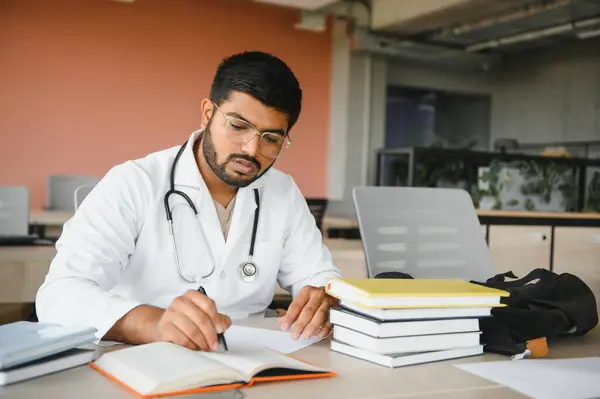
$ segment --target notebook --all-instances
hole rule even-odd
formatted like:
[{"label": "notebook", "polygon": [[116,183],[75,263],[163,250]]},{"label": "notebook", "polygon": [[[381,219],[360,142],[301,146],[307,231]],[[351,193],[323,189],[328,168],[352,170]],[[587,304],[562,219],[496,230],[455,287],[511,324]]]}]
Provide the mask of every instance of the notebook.
[{"label": "notebook", "polygon": [[95,340],[96,328],[64,326],[52,324],[21,321],[0,326],[0,370],[16,366],[87,344]]},{"label": "notebook", "polygon": [[423,319],[439,319],[462,318],[478,318],[491,316],[491,307],[469,308],[422,308],[408,309],[404,308],[390,309],[366,308],[352,303],[348,301],[343,300],[339,302],[341,307],[377,320],[384,321],[414,320]]},{"label": "notebook", "polygon": [[27,363],[0,371],[0,386],[6,385],[60,371],[87,364],[95,359],[95,350],[91,349],[78,349],[76,348]]},{"label": "notebook", "polygon": [[391,354],[387,355],[374,353],[364,350],[336,341],[331,341],[331,350],[343,354],[392,368],[402,367],[419,364],[434,362],[451,359],[461,358],[479,355],[483,354],[483,345],[479,345],[471,347],[459,348],[437,351],[410,353]]},{"label": "notebook", "polygon": [[349,279],[337,278],[329,281],[326,286],[326,291],[331,295],[339,299],[351,302],[364,307],[387,308],[435,308],[458,307],[490,307],[505,306],[500,303],[501,297],[509,296],[508,292],[483,286],[458,279]]},{"label": "notebook", "polygon": [[334,326],[333,331],[333,339],[361,349],[381,354],[390,354],[409,353],[433,351],[469,347],[480,345],[480,332],[470,332],[442,334],[400,337],[380,338],[372,337],[344,327],[338,326]]},{"label": "notebook", "polygon": [[329,321],[336,326],[346,327],[373,337],[394,337],[437,334],[479,331],[479,319],[452,319],[404,321],[390,322],[379,322],[368,318],[364,316],[347,311],[338,309],[330,309]]},{"label": "notebook", "polygon": [[160,342],[131,347],[103,354],[99,359],[89,364],[92,368],[122,385],[131,392],[141,397],[148,398],[193,393],[197,393],[250,387],[255,383],[261,382],[332,377],[337,374],[329,370],[312,365],[266,348],[258,349],[227,351],[222,353],[194,351],[172,343]]}]

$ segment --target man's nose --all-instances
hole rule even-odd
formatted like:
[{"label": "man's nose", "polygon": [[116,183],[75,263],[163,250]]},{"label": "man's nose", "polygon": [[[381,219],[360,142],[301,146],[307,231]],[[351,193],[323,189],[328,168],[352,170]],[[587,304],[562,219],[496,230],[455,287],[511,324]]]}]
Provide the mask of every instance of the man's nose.
[{"label": "man's nose", "polygon": [[253,137],[247,142],[243,144],[241,148],[243,152],[251,156],[255,156],[258,155],[260,148],[260,136],[257,134],[253,134]]}]

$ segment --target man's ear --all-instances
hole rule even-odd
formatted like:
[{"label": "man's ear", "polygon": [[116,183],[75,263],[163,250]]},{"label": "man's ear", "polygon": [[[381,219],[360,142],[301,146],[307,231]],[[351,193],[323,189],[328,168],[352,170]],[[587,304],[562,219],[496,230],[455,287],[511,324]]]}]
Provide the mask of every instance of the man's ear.
[{"label": "man's ear", "polygon": [[203,99],[201,103],[201,127],[202,129],[206,128],[211,117],[215,109],[212,101],[208,99]]}]

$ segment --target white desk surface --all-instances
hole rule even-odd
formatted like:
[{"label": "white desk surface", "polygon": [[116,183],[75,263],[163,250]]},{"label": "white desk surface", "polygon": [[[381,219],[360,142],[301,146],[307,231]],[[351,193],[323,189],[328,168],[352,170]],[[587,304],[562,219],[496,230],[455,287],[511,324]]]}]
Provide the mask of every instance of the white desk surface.
[{"label": "white desk surface", "polygon": [[[314,398],[318,397],[355,399],[360,398],[415,398],[436,399],[440,398],[461,399],[525,399],[523,395],[497,384],[456,368],[454,364],[501,360],[511,361],[507,357],[491,354],[395,369],[391,369],[330,351],[328,339],[294,353],[295,357],[335,371],[339,376],[317,380],[290,381],[258,384],[250,388],[240,390],[247,399],[260,398]],[[127,399],[135,397],[120,386],[104,377],[87,366],[81,366],[69,370],[0,388],[0,397],[9,397],[13,399],[38,398],[98,398]],[[551,345],[549,358],[600,356],[600,330],[596,329],[586,336],[562,340]],[[276,319],[254,318],[236,322],[237,324],[276,329]],[[192,395],[181,398],[198,398],[211,396]]]}]

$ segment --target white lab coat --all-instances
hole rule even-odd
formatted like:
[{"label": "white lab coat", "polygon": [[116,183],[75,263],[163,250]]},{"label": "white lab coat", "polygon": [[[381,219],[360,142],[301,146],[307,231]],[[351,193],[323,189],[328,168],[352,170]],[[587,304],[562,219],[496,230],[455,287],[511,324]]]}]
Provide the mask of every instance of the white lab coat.
[{"label": "white lab coat", "polygon": [[[249,186],[238,190],[227,241],[223,236],[214,203],[195,162],[192,146],[199,133],[195,132],[190,138],[176,168],[175,188],[188,194],[198,209],[201,222],[216,261],[215,272],[197,284],[184,282],[177,273],[164,205],[164,195],[168,191],[171,166],[179,146],[149,155],[141,159],[126,162],[111,169],[88,196],[72,218],[64,225],[62,234],[57,244],[57,256],[53,259],[47,277],[37,293],[36,306],[39,321],[70,325],[83,325],[95,327],[99,339],[125,314],[138,305],[145,304],[166,308],[176,296],[202,285],[216,304],[218,311],[235,319],[262,312],[271,303],[277,282],[295,296],[304,285],[323,286],[329,278],[341,276],[339,270],[333,265],[330,253],[323,244],[321,234],[303,196],[291,177],[273,168]],[[181,197],[173,195],[170,200],[179,255],[183,274],[187,277],[200,276],[209,272],[213,264],[190,208]],[[248,257],[255,207],[253,188],[259,188],[261,202],[254,257],[260,273],[254,282],[245,282],[238,277],[238,266]]]}]

